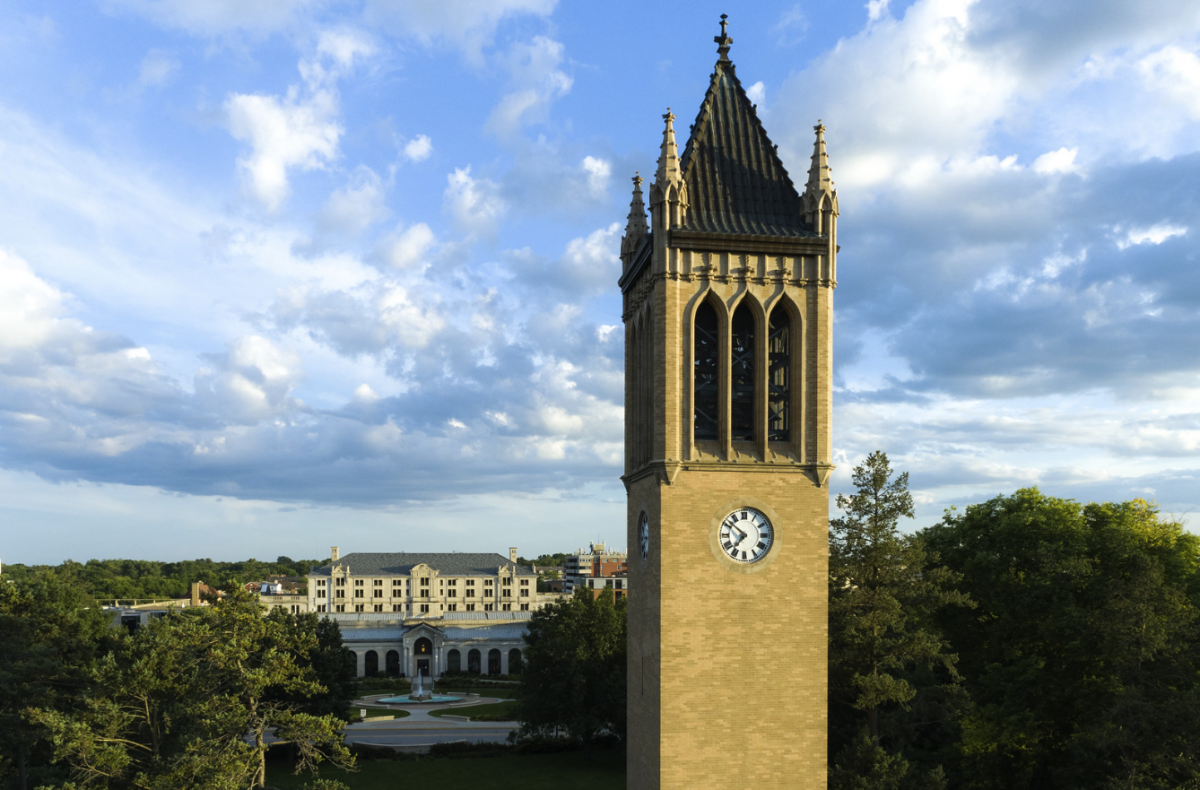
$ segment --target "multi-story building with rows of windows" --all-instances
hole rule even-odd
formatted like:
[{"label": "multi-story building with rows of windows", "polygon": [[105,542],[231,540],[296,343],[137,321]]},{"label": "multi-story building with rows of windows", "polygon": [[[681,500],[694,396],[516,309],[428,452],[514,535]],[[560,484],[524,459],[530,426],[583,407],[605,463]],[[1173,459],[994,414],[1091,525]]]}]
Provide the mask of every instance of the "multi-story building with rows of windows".
[{"label": "multi-story building with rows of windows", "polygon": [[445,673],[508,674],[518,669],[526,624],[530,614],[560,596],[538,592],[534,569],[517,564],[517,548],[510,549],[508,558],[496,553],[358,553],[343,555],[333,546],[330,564],[313,569],[308,576],[308,609],[338,622],[347,647],[353,652],[360,676],[381,673],[414,677],[418,672],[435,678]]}]

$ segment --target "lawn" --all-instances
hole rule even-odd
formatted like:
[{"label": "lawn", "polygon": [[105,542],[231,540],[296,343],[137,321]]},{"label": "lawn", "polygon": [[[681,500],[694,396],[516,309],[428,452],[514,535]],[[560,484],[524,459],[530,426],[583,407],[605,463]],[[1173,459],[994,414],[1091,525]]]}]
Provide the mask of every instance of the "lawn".
[{"label": "lawn", "polygon": [[[574,790],[622,790],[626,785],[624,752],[620,750],[597,750],[588,761],[581,752],[535,755],[510,755],[486,758],[427,758],[405,761],[373,760],[360,762],[358,772],[346,773],[333,769],[322,771],[321,778],[340,780],[354,790],[398,790],[402,788],[435,787],[447,790],[558,790],[565,787]],[[307,774],[297,777],[280,766],[269,766],[267,784],[283,790],[300,790],[310,779]]]},{"label": "lawn", "polygon": [[436,717],[447,716],[468,716],[473,721],[515,721],[516,702],[510,701],[470,706],[461,708],[450,708],[431,711],[430,715]]}]

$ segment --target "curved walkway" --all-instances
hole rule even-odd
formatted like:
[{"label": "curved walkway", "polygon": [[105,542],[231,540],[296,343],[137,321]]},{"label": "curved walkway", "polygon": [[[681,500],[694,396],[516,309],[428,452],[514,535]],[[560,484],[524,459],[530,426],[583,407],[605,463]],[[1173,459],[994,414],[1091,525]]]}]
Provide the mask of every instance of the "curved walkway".
[{"label": "curved walkway", "polygon": [[347,743],[359,743],[400,747],[426,747],[436,743],[459,741],[484,742],[504,742],[510,732],[519,726],[517,722],[473,722],[463,719],[437,717],[430,716],[431,711],[462,708],[465,715],[472,706],[503,701],[502,699],[472,695],[457,703],[380,704],[377,700],[395,694],[368,695],[354,701],[354,707],[369,707],[377,709],[406,710],[411,715],[402,719],[367,722],[347,725],[343,730]]}]

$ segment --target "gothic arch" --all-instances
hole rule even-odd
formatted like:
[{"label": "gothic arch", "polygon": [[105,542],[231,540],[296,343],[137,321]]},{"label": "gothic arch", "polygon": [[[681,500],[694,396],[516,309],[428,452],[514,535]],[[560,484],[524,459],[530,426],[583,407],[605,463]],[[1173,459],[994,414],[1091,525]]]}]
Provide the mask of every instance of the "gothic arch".
[{"label": "gothic arch", "polygon": [[688,312],[687,333],[691,374],[689,378],[690,406],[690,432],[693,442],[720,440],[722,425],[722,385],[724,349],[728,345],[727,314],[724,303],[710,288],[695,298]]},{"label": "gothic arch", "polygon": [[765,394],[766,410],[766,435],[769,442],[792,442],[796,439],[797,423],[794,400],[800,396],[796,374],[799,368],[801,343],[799,314],[791,300],[785,295],[772,305],[766,324],[766,390]]},{"label": "gothic arch", "polygon": [[760,437],[758,396],[763,353],[764,318],[761,305],[751,294],[745,294],[733,306],[729,328],[728,358],[729,384],[729,434],[731,441],[755,441]]}]

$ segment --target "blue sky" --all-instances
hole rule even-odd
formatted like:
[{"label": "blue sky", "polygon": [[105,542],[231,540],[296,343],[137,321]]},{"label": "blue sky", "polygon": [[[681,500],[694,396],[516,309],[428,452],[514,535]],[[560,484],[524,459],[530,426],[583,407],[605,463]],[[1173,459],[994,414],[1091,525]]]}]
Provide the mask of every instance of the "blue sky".
[{"label": "blue sky", "polygon": [[835,492],[846,489],[853,464],[877,447],[910,473],[922,527],[957,506],[1030,485],[1084,501],[1146,497],[1185,519],[1200,505],[1200,185],[1200,7],[1192,0],[932,0],[856,3],[656,4],[485,0],[105,0],[95,3],[0,2],[0,437],[0,560],[23,563],[124,556],[145,558],[323,556],[333,543],[351,550],[569,550],[598,538],[623,544],[622,357],[617,254],[634,171],[653,172],[666,107],[690,122],[712,73],[719,13],[730,13],[731,55],[791,173],[805,173],[815,120],[824,119],[842,211],[836,329]]}]

